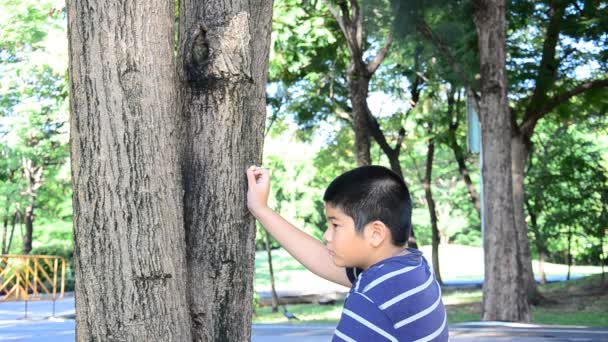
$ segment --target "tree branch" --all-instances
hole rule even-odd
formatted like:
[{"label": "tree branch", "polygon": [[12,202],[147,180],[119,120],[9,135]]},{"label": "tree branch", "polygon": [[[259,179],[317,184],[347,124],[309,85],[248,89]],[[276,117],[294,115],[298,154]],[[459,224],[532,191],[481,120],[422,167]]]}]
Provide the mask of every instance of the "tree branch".
[{"label": "tree branch", "polygon": [[394,154],[395,152],[390,146],[387,141],[385,136],[381,129],[377,120],[371,113],[369,110],[366,110],[369,130],[372,136],[387,156]]},{"label": "tree branch", "polygon": [[[535,88],[524,113],[523,123],[530,122],[529,118],[539,111],[540,108],[546,103],[547,95],[554,84],[557,77],[557,73],[560,61],[556,59],[556,47],[559,40],[559,36],[561,29],[565,8],[565,4],[552,3],[550,10],[550,16],[543,43],[541,59],[535,81]],[[538,119],[532,121],[535,126]],[[534,125],[529,128],[533,129]]]},{"label": "tree branch", "polygon": [[[357,26],[361,24],[360,22],[356,22],[362,17],[358,12],[358,8],[352,10],[358,13],[359,18],[353,17],[350,16],[346,0],[341,0],[339,4],[340,8],[340,11],[326,0],[321,0],[327,7],[338,23],[345,37],[350,50],[351,51],[352,59],[356,61],[361,59],[362,53],[361,54],[362,47],[361,43],[358,43],[358,38],[357,36],[361,29],[357,30]],[[355,0],[351,0],[355,2]]]},{"label": "tree branch", "polygon": [[379,51],[375,57],[373,61],[368,64],[367,68],[369,75],[373,75],[380,65],[381,65],[385,58],[388,51],[393,40],[393,34],[394,33],[390,32],[389,33],[385,40],[384,45]]},{"label": "tree branch", "polygon": [[353,24],[352,26],[354,30],[353,34],[353,38],[354,38],[357,46],[363,49],[363,16],[357,0],[350,0],[351,7],[352,11],[352,17],[351,17]]},{"label": "tree branch", "polygon": [[450,50],[446,44],[439,38],[428,24],[423,19],[419,19],[416,28],[419,33],[434,45],[441,55],[442,54],[447,61],[452,67],[452,69],[461,80],[466,88],[471,88],[471,82],[464,73],[461,65],[452,54]]},{"label": "tree branch", "polygon": [[533,130],[537,122],[548,113],[561,104],[569,100],[573,97],[592,89],[596,89],[606,87],[608,87],[608,79],[601,79],[584,83],[570,90],[557,95],[547,100],[544,105],[534,112],[529,115],[521,126],[521,133],[531,136]]},{"label": "tree branch", "polygon": [[326,0],[321,0],[321,1],[329,10],[332,15],[336,20],[338,22],[339,26],[348,40],[348,36],[347,23],[345,19],[340,13],[337,8],[336,8]]}]

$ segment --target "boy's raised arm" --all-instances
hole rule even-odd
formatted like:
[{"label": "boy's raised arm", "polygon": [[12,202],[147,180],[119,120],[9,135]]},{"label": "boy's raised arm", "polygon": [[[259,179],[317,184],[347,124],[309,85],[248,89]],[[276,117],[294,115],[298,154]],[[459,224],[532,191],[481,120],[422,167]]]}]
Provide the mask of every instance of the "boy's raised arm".
[{"label": "boy's raised arm", "polygon": [[247,171],[248,185],[247,200],[247,204],[250,211],[270,234],[284,248],[297,260],[308,269],[321,277],[333,282],[349,287],[351,286],[344,268],[335,266],[332,259],[324,245],[318,240],[297,228],[291,224],[278,214],[268,207],[267,203],[270,190],[270,178],[268,170],[252,166]]}]

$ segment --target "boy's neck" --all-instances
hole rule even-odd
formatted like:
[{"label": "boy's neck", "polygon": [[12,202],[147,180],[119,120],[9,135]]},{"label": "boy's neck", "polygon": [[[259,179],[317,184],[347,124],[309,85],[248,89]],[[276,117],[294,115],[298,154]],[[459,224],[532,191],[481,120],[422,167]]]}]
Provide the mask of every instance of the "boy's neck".
[{"label": "boy's neck", "polygon": [[367,265],[364,266],[363,269],[366,270],[370,267],[386,259],[397,256],[401,255],[405,255],[410,253],[405,246],[396,246],[391,244],[390,246],[386,246],[382,248],[378,248],[370,257],[368,260]]}]

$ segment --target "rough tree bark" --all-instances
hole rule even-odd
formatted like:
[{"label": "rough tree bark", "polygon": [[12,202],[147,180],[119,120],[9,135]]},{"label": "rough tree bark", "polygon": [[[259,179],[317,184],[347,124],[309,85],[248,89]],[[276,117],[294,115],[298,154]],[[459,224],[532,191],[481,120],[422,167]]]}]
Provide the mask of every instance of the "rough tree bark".
[{"label": "rough tree bark", "polygon": [[192,339],[198,341],[245,341],[250,339],[251,329],[254,257],[255,247],[254,241],[255,229],[254,220],[248,212],[245,199],[246,185],[245,170],[251,164],[260,164],[265,120],[265,94],[272,14],[272,0],[237,1],[219,0],[215,1],[181,0],[180,5],[179,58],[180,94],[184,118],[183,173],[185,191],[184,214],[187,243],[188,296],[192,326]]},{"label": "rough tree bark", "polygon": [[484,213],[484,247],[485,273],[483,291],[482,318],[486,320],[517,321],[528,322],[530,318],[528,302],[522,284],[522,266],[518,255],[518,242],[513,209],[513,195],[511,165],[511,121],[508,104],[506,70],[506,25],[504,0],[475,0],[473,3],[474,17],[478,38],[481,72],[481,105],[480,116],[482,128],[483,159]]},{"label": "rough tree bark", "polygon": [[76,276],[76,341],[190,341],[191,332],[186,293],[185,239],[183,225],[183,198],[179,155],[179,133],[175,67],[173,62],[175,3],[157,0],[108,1],[68,1],[68,25],[70,69],[71,148],[75,245],[74,256]]}]

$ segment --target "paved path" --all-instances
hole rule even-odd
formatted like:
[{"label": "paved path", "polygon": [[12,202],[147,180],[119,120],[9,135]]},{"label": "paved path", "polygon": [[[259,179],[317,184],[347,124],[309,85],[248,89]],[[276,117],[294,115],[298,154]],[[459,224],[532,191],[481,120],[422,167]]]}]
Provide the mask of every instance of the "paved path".
[{"label": "paved path", "polygon": [[[30,302],[27,307],[28,315],[24,319],[25,307],[25,302],[16,302],[0,303],[0,341],[10,341],[33,342],[37,341],[60,342],[72,342],[75,338],[73,317],[74,313],[74,301],[73,296],[56,302],[55,311],[57,317],[51,318],[53,310],[52,302],[46,301]],[[492,342],[513,341],[530,342],[534,341],[545,342],[565,341],[570,342],[608,342],[608,329],[532,325],[492,322],[475,322],[471,323],[451,325],[450,330],[451,341],[460,342],[485,341]],[[327,324],[253,324],[252,342],[326,342],[330,340],[335,326]]]}]

